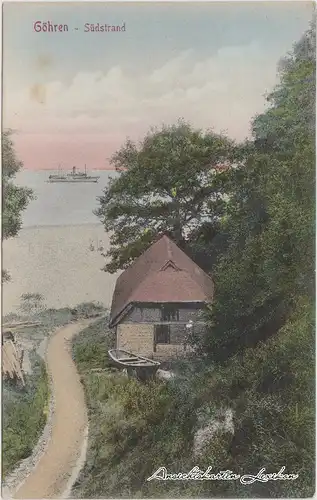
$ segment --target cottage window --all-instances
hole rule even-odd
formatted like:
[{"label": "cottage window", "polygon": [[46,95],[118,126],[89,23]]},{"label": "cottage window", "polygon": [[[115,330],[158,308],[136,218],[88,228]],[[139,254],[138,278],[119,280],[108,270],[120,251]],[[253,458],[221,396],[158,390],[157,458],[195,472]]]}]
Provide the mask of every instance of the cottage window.
[{"label": "cottage window", "polygon": [[170,329],[169,325],[155,325],[155,345],[158,344],[169,344],[170,342]]},{"label": "cottage window", "polygon": [[161,320],[164,321],[170,322],[173,321],[179,321],[179,310],[175,308],[175,306],[168,304],[164,304],[163,306],[162,304]]}]

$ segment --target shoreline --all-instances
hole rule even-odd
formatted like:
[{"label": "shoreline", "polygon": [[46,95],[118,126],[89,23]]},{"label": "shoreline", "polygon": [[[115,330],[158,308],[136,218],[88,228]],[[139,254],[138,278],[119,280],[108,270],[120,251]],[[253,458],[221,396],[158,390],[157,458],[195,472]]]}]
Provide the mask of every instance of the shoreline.
[{"label": "shoreline", "polygon": [[9,272],[11,280],[3,285],[3,315],[17,312],[21,303],[21,296],[27,293],[43,295],[45,306],[49,308],[73,307],[83,302],[100,302],[106,307],[110,307],[113,293],[118,273],[110,274],[103,271],[106,259],[102,254],[106,254],[110,247],[110,236],[100,222],[90,223],[55,225],[37,225],[23,227],[17,237],[3,241],[3,268]]},{"label": "shoreline", "polygon": [[[90,226],[99,227],[103,227],[102,223],[100,222],[88,222],[84,223],[77,223],[55,224],[44,224],[36,225],[38,224],[32,225],[22,226],[18,234],[14,237],[7,240],[6,241],[12,240],[18,238],[21,232],[26,230],[33,229],[57,228],[63,228],[68,227],[66,228],[75,227],[85,227]],[[105,231],[104,230],[104,234],[106,235],[110,234]]]},{"label": "shoreline", "polygon": [[[50,168],[34,169],[23,166],[23,171],[28,172],[46,172],[55,171],[59,169],[57,168]],[[106,168],[90,168],[86,170],[93,171],[97,171],[114,172],[118,172],[114,169]],[[70,170],[65,168],[61,170]]]}]

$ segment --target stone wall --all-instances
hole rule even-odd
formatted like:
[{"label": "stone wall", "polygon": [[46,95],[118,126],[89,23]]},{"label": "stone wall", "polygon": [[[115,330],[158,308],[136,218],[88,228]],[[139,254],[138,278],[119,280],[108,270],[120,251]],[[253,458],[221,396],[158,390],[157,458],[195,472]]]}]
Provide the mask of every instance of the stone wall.
[{"label": "stone wall", "polygon": [[179,344],[156,344],[156,352],[153,354],[153,358],[157,360],[166,361],[170,359],[181,358],[185,357],[188,354],[193,351],[190,346],[186,346]]},{"label": "stone wall", "polygon": [[[183,357],[190,352],[192,352],[192,348],[190,346],[183,343],[184,338],[181,330],[181,326],[185,331],[185,325],[180,325],[176,328],[177,325],[171,325],[170,344],[156,344],[154,352],[154,325],[146,324],[126,323],[117,326],[117,348],[125,350],[148,357],[160,360],[167,360],[172,358]],[[200,325],[202,329],[204,325]]]},{"label": "stone wall", "polygon": [[147,324],[126,323],[122,323],[117,326],[117,348],[126,350],[141,354],[145,356],[152,356],[153,352],[154,344],[154,329],[153,325]]}]

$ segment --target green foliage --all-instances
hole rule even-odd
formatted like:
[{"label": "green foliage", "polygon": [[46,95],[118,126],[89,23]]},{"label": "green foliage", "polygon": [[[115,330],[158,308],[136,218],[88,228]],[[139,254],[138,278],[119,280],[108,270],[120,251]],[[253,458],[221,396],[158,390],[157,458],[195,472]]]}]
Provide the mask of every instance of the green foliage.
[{"label": "green foliage", "polygon": [[[292,317],[276,336],[254,348],[247,349],[243,355],[237,355],[221,367],[184,366],[177,379],[168,383],[153,382],[142,384],[110,370],[102,373],[93,373],[87,368],[105,368],[105,362],[98,352],[102,345],[102,327],[88,327],[79,342],[82,349],[75,349],[75,359],[82,375],[89,409],[90,427],[87,462],[74,488],[73,496],[83,498],[126,497],[165,498],[258,497],[309,497],[313,492],[314,448],[314,348],[313,337],[314,309],[306,302],[302,302]],[[288,473],[299,473],[297,481],[274,481],[244,486],[237,481],[176,481],[145,481],[159,467],[164,466],[171,472],[189,471],[195,464],[205,471],[209,465],[216,472],[229,469],[238,474],[256,473],[264,466],[267,472],[278,472],[284,464]],[[193,434],[226,406],[234,410],[234,434],[216,434],[199,459],[193,459]],[[82,356],[89,338],[93,346],[83,361]],[[199,417],[205,413],[204,421]],[[299,356],[298,343],[301,347]]]},{"label": "green foliage", "polygon": [[[311,497],[314,492],[315,437],[314,432],[315,415],[314,273],[313,264],[315,149],[315,29],[313,25],[280,64],[280,83],[268,97],[270,108],[253,122],[254,141],[235,148],[233,156],[243,159],[243,164],[220,177],[212,176],[212,190],[200,189],[202,158],[206,159],[211,150],[201,148],[203,136],[192,132],[189,127],[177,143],[179,128],[174,128],[150,134],[139,149],[129,141],[114,159],[115,167],[127,169],[118,180],[113,182],[103,198],[98,213],[107,230],[113,231],[110,271],[126,266],[150,243],[157,230],[170,230],[181,242],[184,228],[191,231],[189,242],[193,252],[202,251],[207,258],[217,248],[216,265],[213,270],[216,286],[215,302],[207,313],[210,328],[200,348],[209,356],[184,370],[178,365],[178,377],[168,383],[141,384],[109,371],[99,374],[88,372],[91,366],[105,366],[104,351],[91,346],[86,357],[82,350],[76,354],[85,385],[91,420],[87,463],[75,488],[75,494],[84,497],[197,497],[201,498],[222,497]],[[217,433],[205,448],[198,462],[201,468],[212,466],[215,471],[231,470],[239,474],[256,474],[264,466],[267,472],[277,472],[285,465],[286,472],[300,475],[295,481],[256,482],[246,487],[237,481],[205,481],[199,482],[145,481],[161,465],[173,472],[187,472],[194,466],[192,453],[194,432],[225,407],[234,410],[234,435]],[[192,228],[179,214],[185,213],[186,203],[182,206],[183,212],[163,211],[165,206],[161,199],[170,196],[170,205],[184,192],[190,205],[201,207],[209,221],[194,215]],[[228,201],[220,207],[213,196],[216,192],[228,194]],[[136,236],[147,224],[149,229],[139,240]],[[229,150],[225,145],[222,161],[230,157]],[[189,184],[183,187],[183,174]],[[158,197],[152,209],[153,194]]]},{"label": "green foliage", "polygon": [[256,143],[247,145],[245,152],[245,166],[236,170],[231,180],[231,196],[224,225],[228,247],[214,270],[216,285],[216,299],[209,315],[210,327],[203,347],[215,362],[221,361],[223,366],[216,365],[211,385],[204,398],[211,397],[220,404],[225,403],[235,408],[235,435],[227,454],[226,467],[241,473],[248,470],[256,471],[264,466],[272,471],[278,470],[284,465],[289,472],[299,473],[299,479],[291,482],[256,483],[246,491],[239,483],[231,493],[237,496],[268,497],[312,496],[314,489],[314,422],[315,418],[314,385],[314,255],[313,250],[314,228],[315,128],[314,121],[315,103],[315,27],[311,28],[283,62],[280,83],[269,97],[270,109],[255,119],[253,127]]},{"label": "green foliage", "polygon": [[297,152],[304,140],[305,144],[315,137],[315,94],[316,38],[315,23],[313,22],[310,28],[294,46],[292,51],[285,57],[281,59],[279,66],[280,83],[267,98],[270,108],[267,112],[257,117],[253,124],[253,131],[255,137],[264,150],[277,154],[281,157],[290,157]]},{"label": "green foliage", "polygon": [[83,302],[85,303],[81,303],[71,310],[76,317],[81,318],[86,318],[95,317],[105,313],[106,311],[105,307],[100,303],[98,302]]},{"label": "green foliage", "polygon": [[[245,165],[235,171],[231,181],[231,196],[223,229],[228,235],[228,249],[221,257],[213,273],[216,283],[216,299],[210,317],[210,331],[205,341],[204,347],[214,359],[225,359],[233,353],[240,351],[277,332],[284,323],[301,296],[312,296],[314,287],[314,221],[315,137],[311,119],[314,112],[315,86],[315,59],[313,53],[315,34],[312,28],[295,47],[281,76],[281,82],[269,97],[271,108],[254,121],[255,145],[246,147]],[[272,141],[269,148],[266,141]],[[265,142],[257,143],[258,138]]]},{"label": "green foliage", "polygon": [[3,193],[2,222],[2,235],[4,239],[15,236],[21,228],[21,214],[32,197],[32,190],[22,187],[15,186],[12,181],[17,172],[22,168],[22,164],[17,158],[14,150],[14,146],[11,138],[12,132],[8,130],[2,133],[2,171]]},{"label": "green foliage", "polygon": [[[88,368],[104,368],[108,366],[99,350],[104,351],[103,345],[106,341],[108,349],[110,344],[102,335],[104,330],[101,325],[90,327],[80,334],[81,339],[75,341],[74,350],[75,359],[79,367],[85,387],[88,406],[90,423],[89,446],[86,464],[72,494],[78,497],[135,496],[141,491],[145,495],[151,492],[152,484],[145,481],[162,463],[172,466],[183,452],[189,458],[192,436],[192,431],[196,416],[192,411],[192,401],[187,392],[177,386],[154,382],[142,384],[109,369],[103,373],[88,372]],[[84,349],[87,341],[83,339],[89,339],[90,346],[89,350]]]},{"label": "green foliage", "polygon": [[225,202],[222,196],[226,173],[217,171],[217,166],[232,162],[235,154],[234,143],[228,139],[210,132],[205,133],[192,129],[187,123],[179,122],[177,125],[151,130],[139,146],[129,141],[112,157],[112,163],[118,171],[124,170],[118,178],[112,179],[99,200],[100,206],[95,212],[107,231],[111,232],[111,247],[107,254],[111,260],[105,267],[105,271],[112,272],[125,268],[149,246],[159,232],[169,232],[177,243],[184,244],[186,233],[202,221],[207,214],[215,220],[223,213]]},{"label": "green foliage", "polygon": [[9,282],[10,280],[10,275],[7,270],[3,269],[1,271],[1,282],[4,283]]},{"label": "green foliage", "polygon": [[[32,190],[24,187],[17,186],[13,183],[13,179],[18,171],[22,168],[22,164],[17,158],[14,150],[14,146],[11,138],[12,132],[8,130],[2,132],[2,238],[5,239],[16,236],[22,225],[22,220],[21,216],[30,201],[33,197]],[[7,271],[3,270],[2,273],[2,282],[9,281],[10,277]]]},{"label": "green foliage", "polygon": [[73,342],[73,356],[80,370],[83,371],[86,369],[97,368],[105,368],[110,366],[109,361],[108,350],[114,347],[115,341],[113,332],[110,332],[108,328],[108,322],[107,318],[102,318],[91,325],[79,333],[75,338]]},{"label": "green foliage", "polygon": [[12,471],[19,461],[29,456],[37,442],[46,422],[49,395],[48,378],[44,364],[39,358],[35,358],[32,375],[26,377],[26,388],[22,390],[14,392],[12,388],[7,388],[7,384],[4,382],[2,433],[2,470],[3,478]]},{"label": "green foliage", "polygon": [[106,316],[107,310],[101,303],[89,302],[81,303],[72,308],[68,307],[59,308],[59,309],[45,307],[45,299],[41,294],[35,293],[26,293],[21,296],[19,311],[19,314],[10,314],[5,317],[5,322],[18,321],[35,321],[40,323],[39,329],[46,333],[51,332],[52,328],[66,324],[77,320],[102,316]]},{"label": "green foliage", "polygon": [[41,294],[37,293],[24,293],[26,294],[22,294],[21,299],[20,310],[25,314],[29,314],[31,315],[39,313],[40,311],[44,309],[44,298]]},{"label": "green foliage", "polygon": [[[277,471],[284,465],[289,473],[298,473],[299,477],[296,481],[286,482],[277,481],[264,485],[254,484],[250,489],[250,496],[274,497],[311,496],[314,490],[314,474],[315,444],[314,425],[315,420],[314,331],[314,308],[307,300],[298,305],[297,310],[276,336],[254,348],[247,349],[243,355],[237,355],[221,368],[216,370],[212,382],[212,392],[214,400],[232,405],[235,411],[235,434],[230,446],[229,463],[231,469],[241,472],[259,470],[262,466],[272,471]],[[242,495],[245,488],[240,485],[237,496]]]},{"label": "green foliage", "polygon": [[[19,461],[29,456],[38,440],[46,422],[49,402],[49,383],[44,362],[32,351],[30,356],[32,375],[25,374],[25,389],[19,389],[8,381],[3,381],[3,396],[2,400],[3,414],[2,425],[3,477],[12,471]],[[37,308],[38,303],[42,303],[44,299],[40,294],[24,294],[22,303],[30,303],[32,307],[26,307],[22,315],[10,314],[3,318],[4,322],[14,322],[35,320],[41,324],[19,330],[19,342],[32,339],[34,347],[38,345],[43,340],[44,336],[50,334],[53,328],[67,324],[74,320],[93,316],[106,312],[102,305],[93,303],[86,303],[80,304],[75,308],[47,309],[43,307]],[[74,349],[77,354],[78,363],[82,363],[82,367],[87,366],[94,356],[99,357],[94,366],[100,366],[103,359],[107,364],[107,343],[104,338],[107,320],[104,318],[90,326],[90,338],[86,336],[86,329],[74,340]],[[91,344],[90,339],[99,339],[99,345]],[[110,334],[109,343],[114,341]]]}]

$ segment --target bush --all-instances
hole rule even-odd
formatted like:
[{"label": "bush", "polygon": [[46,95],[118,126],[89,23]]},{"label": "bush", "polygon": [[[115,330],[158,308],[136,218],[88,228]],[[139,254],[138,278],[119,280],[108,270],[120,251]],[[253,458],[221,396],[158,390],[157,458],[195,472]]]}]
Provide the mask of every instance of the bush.
[{"label": "bush", "polygon": [[74,338],[72,351],[74,360],[75,359],[80,371],[84,371],[85,369],[110,367],[108,352],[108,350],[114,347],[115,343],[114,333],[108,329],[107,320],[106,318],[102,318],[83,330]]},{"label": "bush", "polygon": [[[46,422],[48,406],[49,390],[49,384],[44,362],[34,352],[30,352],[30,358],[32,370],[32,375],[25,375],[25,387],[20,390],[9,381],[3,381],[3,426],[2,430],[3,442],[3,478],[7,475],[17,464],[21,460],[29,456],[38,440]],[[41,323],[38,325],[19,330],[17,337],[19,342],[32,339],[35,348],[45,335],[49,335],[54,327],[58,327],[80,318],[106,311],[100,304],[86,303],[79,305],[76,309],[76,318],[71,308],[49,309],[38,307],[25,307],[23,315],[14,314],[6,315],[5,322],[34,321]],[[90,341],[86,337],[86,330],[79,335],[75,342],[78,357],[83,365],[90,366],[91,359],[95,359],[95,367],[107,362],[107,345],[104,339],[105,324],[106,320],[102,320],[91,326],[90,333],[93,339],[99,339],[99,345],[95,344],[91,347]],[[26,294],[21,298],[27,303],[35,301],[36,305],[44,299],[38,294]]]},{"label": "bush", "polygon": [[[80,369],[85,387],[90,419],[89,444],[86,464],[74,489],[73,496],[84,498],[109,497],[202,497],[269,497],[310,496],[313,492],[314,439],[313,368],[314,349],[313,336],[313,309],[309,303],[302,302],[293,316],[274,338],[233,358],[224,366],[182,365],[178,377],[167,383],[153,381],[143,384],[108,369],[98,374],[88,371],[89,367],[107,367],[105,360],[108,347],[102,322],[89,327],[75,340],[74,355]],[[300,473],[297,481],[274,481],[246,486],[237,481],[150,481],[145,481],[158,467],[165,466],[169,472],[188,472],[195,464],[204,470],[211,465],[215,472],[228,469],[240,475],[257,473],[264,466],[268,472],[277,472],[285,465],[287,473]],[[208,424],[224,406],[234,409],[234,435],[217,433],[205,448],[199,460],[193,459],[193,438],[197,429]],[[203,412],[206,418],[202,422],[199,416]],[[295,347],[301,344],[301,352]]]},{"label": "bush", "polygon": [[26,387],[21,391],[9,389],[6,383],[4,383],[3,404],[2,450],[3,450],[2,470],[3,478],[12,471],[19,461],[29,456],[37,442],[46,422],[47,414],[47,408],[49,400],[49,391],[48,378],[44,364],[39,357],[34,356],[34,370],[31,376],[26,376]]},{"label": "bush", "polygon": [[93,302],[85,302],[80,304],[71,310],[73,315],[77,318],[91,318],[100,316],[101,314],[105,314],[106,310],[104,306],[102,304]]},{"label": "bush", "polygon": [[[223,367],[216,370],[212,382],[212,386],[209,393],[218,404],[226,402],[232,405],[235,411],[234,425],[235,433],[230,448],[228,467],[240,473],[248,473],[265,467],[276,473],[283,466],[287,467],[285,473],[299,473],[299,478],[295,481],[278,481],[261,484],[256,482],[247,489],[255,497],[293,496],[308,497],[312,495],[314,490],[315,437],[314,432],[315,423],[314,380],[314,307],[308,302],[301,302],[293,316],[275,337],[271,338],[268,342],[247,350],[244,355],[236,356]],[[245,487],[240,485],[236,495],[245,496]]]}]

